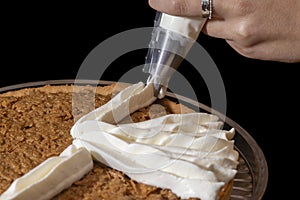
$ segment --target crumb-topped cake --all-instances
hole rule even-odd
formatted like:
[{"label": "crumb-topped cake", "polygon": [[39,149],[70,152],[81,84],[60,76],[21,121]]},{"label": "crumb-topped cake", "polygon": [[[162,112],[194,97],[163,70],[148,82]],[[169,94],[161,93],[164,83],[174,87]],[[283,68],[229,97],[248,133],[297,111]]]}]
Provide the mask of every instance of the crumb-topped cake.
[{"label": "crumb-topped cake", "polygon": [[[222,130],[222,124],[216,116],[205,113],[198,113],[182,105],[166,99],[158,100],[153,95],[152,88],[141,83],[126,87],[118,84],[94,87],[90,86],[48,86],[24,89],[4,93],[0,95],[0,199],[120,199],[229,199],[233,180],[236,172],[238,155],[234,148],[233,140],[234,130]],[[71,105],[74,100],[81,103]]]}]

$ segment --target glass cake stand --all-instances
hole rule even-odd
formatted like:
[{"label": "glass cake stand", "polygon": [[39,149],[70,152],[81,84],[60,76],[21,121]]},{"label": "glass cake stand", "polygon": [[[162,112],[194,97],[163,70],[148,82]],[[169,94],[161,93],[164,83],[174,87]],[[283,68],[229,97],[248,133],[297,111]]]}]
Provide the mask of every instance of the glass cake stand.
[{"label": "glass cake stand", "polygon": [[[195,109],[218,115],[222,119],[224,119],[224,127],[228,130],[230,128],[234,128],[236,132],[234,137],[235,145],[236,150],[238,151],[240,155],[239,159],[238,172],[234,180],[232,192],[231,196],[231,200],[258,200],[262,199],[266,189],[268,180],[268,167],[263,153],[261,149],[256,142],[247,131],[235,122],[229,118],[207,106],[203,104],[183,96],[173,94],[168,92],[166,96],[168,98],[171,100],[180,102],[191,108],[197,108]],[[79,80],[67,79],[64,80],[55,80],[32,82],[8,86],[0,88],[0,93],[16,90],[24,88],[29,88],[42,86],[47,85],[63,85],[67,84],[86,85],[109,85],[116,82],[110,81],[86,80]]]}]

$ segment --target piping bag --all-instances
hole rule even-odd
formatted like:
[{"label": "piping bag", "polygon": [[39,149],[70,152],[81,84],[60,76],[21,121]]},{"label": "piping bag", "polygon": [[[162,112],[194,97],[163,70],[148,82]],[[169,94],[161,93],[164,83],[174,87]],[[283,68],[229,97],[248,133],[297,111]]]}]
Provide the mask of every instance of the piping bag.
[{"label": "piping bag", "polygon": [[147,84],[153,83],[154,87],[154,93],[156,97],[160,99],[164,97],[168,88],[168,84],[172,76],[183,60],[186,56],[196,40],[200,33],[207,19],[199,17],[187,17],[175,16],[164,13],[157,11],[154,22],[154,26],[148,48],[148,52],[145,61],[143,72],[150,74],[147,80]]}]

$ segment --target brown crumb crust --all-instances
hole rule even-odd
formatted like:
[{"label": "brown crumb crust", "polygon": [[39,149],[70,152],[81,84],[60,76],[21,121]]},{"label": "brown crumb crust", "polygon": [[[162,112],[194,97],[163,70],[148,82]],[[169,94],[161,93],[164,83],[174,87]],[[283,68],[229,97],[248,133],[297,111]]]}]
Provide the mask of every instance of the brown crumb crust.
[{"label": "brown crumb crust", "polygon": [[[83,115],[109,101],[114,94],[121,90],[124,86],[117,84],[97,88],[95,95],[95,88],[90,86],[74,87],[69,85],[61,86],[48,86],[26,89],[0,94],[0,194],[4,192],[15,179],[23,175],[36,166],[51,156],[57,156],[68,146],[72,143],[72,138],[69,133],[71,128],[76,120]],[[73,185],[52,199],[56,199],[148,199],[181,199],[169,190],[158,188],[133,181],[121,172],[102,165],[100,163],[96,163],[93,169],[80,180],[73,183]],[[192,112],[192,110],[165,99],[154,102],[163,106],[167,114],[171,113]],[[151,106],[141,109],[131,115],[131,120],[136,122],[146,120],[151,118],[150,114]],[[229,185],[222,190],[221,195],[227,194],[231,187]],[[76,107],[72,106],[72,99],[82,102]]]},{"label": "brown crumb crust", "polygon": [[136,182],[130,179],[125,175],[122,172],[109,168],[98,163],[94,167],[85,177],[80,180],[75,182],[72,186],[55,197],[52,200],[77,199],[89,200],[92,199],[126,199],[130,200],[137,199],[135,200],[154,199],[165,199],[176,200],[180,198],[176,197],[177,196],[168,190],[155,187]]}]

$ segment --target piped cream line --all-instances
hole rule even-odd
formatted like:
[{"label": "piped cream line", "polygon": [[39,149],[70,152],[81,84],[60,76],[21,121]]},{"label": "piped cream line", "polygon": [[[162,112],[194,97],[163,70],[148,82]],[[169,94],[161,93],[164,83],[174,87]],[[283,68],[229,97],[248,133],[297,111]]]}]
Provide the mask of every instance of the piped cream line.
[{"label": "piped cream line", "polygon": [[11,200],[9,199],[18,200],[43,200],[49,199],[59,193],[64,189],[68,188],[72,183],[78,180],[84,176],[88,172],[92,169],[93,165],[93,161],[89,152],[84,148],[78,148],[74,145],[71,145],[61,153],[60,156],[54,157],[49,158],[39,165],[27,173],[23,176],[15,180],[8,189],[0,196],[0,200]]}]

